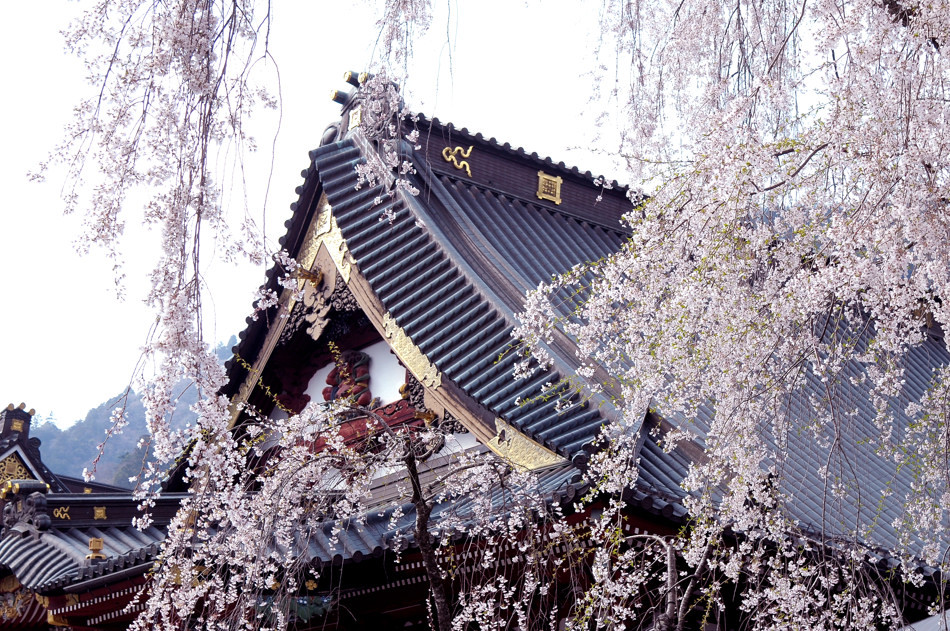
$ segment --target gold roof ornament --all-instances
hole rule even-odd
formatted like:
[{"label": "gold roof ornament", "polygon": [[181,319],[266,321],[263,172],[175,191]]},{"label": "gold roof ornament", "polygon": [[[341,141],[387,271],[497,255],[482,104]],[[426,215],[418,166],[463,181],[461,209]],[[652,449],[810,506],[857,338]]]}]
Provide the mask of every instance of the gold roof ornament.
[{"label": "gold roof ornament", "polygon": [[8,491],[13,491],[14,495],[19,490],[13,490],[11,485],[13,480],[26,480],[35,479],[19,456],[15,453],[12,453],[0,462],[0,482],[6,482],[7,484],[0,493],[0,497]]},{"label": "gold roof ornament", "polygon": [[25,410],[25,403],[21,402],[17,407],[11,401],[6,408],[7,411],[12,411],[17,410],[24,411],[31,416],[35,415],[35,410],[36,409],[32,408],[28,411]]},{"label": "gold roof ornament", "polygon": [[362,118],[362,107],[363,106],[359,105],[352,109],[349,115],[348,126],[348,130],[351,130],[360,126]]},{"label": "gold roof ornament", "polygon": [[539,199],[551,201],[560,206],[562,200],[560,195],[563,179],[559,176],[554,176],[547,174],[542,171],[538,171],[538,189],[536,195]]},{"label": "gold roof ornament", "polygon": [[469,146],[467,150],[465,150],[460,146],[456,146],[454,149],[448,146],[443,149],[442,154],[444,160],[453,164],[455,168],[460,170],[464,169],[469,178],[473,176],[468,161],[466,160],[459,161],[457,156],[461,156],[463,158],[469,158],[473,150],[473,146]]},{"label": "gold roof ornament", "polygon": [[89,554],[86,555],[85,560],[103,560],[107,558],[102,552],[104,546],[104,542],[103,538],[90,538],[88,542]]}]

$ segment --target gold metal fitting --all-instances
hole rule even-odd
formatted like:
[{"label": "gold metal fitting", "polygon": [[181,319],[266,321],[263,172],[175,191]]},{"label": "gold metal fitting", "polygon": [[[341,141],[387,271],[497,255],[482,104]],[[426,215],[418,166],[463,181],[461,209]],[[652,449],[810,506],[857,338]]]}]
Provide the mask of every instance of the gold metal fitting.
[{"label": "gold metal fitting", "polygon": [[102,552],[104,545],[103,538],[89,538],[88,546],[90,553],[84,557],[88,560],[104,560],[106,557]]}]

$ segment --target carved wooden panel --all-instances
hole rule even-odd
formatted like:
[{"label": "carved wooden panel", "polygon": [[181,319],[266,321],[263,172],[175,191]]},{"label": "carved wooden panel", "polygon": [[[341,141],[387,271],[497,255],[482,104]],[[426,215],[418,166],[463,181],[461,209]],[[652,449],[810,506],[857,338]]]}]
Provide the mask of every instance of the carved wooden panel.
[{"label": "carved wooden panel", "polygon": [[0,461],[0,484],[10,480],[35,479],[18,455],[14,453]]}]

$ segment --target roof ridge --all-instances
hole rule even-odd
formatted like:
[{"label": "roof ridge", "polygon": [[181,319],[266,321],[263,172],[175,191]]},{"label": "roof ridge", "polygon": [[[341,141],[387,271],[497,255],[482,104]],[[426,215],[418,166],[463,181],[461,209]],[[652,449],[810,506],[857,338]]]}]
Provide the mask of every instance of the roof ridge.
[{"label": "roof ridge", "polygon": [[562,161],[556,162],[549,156],[543,157],[535,151],[530,153],[523,147],[515,147],[507,142],[501,143],[494,136],[487,138],[480,132],[472,132],[466,127],[457,127],[453,122],[443,122],[437,117],[428,118],[424,113],[413,113],[418,119],[418,124],[427,122],[431,125],[450,130],[474,141],[485,144],[517,158],[531,161],[541,166],[556,169],[566,174],[588,180],[590,184],[596,186],[597,179],[602,179],[611,189],[626,194],[630,189],[629,185],[620,183],[615,179],[608,181],[604,175],[595,175],[589,170],[583,172],[576,166],[568,166]]}]

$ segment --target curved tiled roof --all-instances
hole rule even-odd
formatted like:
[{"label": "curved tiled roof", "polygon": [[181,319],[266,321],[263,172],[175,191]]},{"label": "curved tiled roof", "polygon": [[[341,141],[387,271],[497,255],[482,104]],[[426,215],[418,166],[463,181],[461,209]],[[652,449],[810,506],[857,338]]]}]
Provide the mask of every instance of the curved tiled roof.
[{"label": "curved tiled roof", "polygon": [[[620,244],[621,236],[601,228],[585,231],[574,218],[475,186],[453,182],[444,176],[421,184],[420,196],[407,202],[399,195],[375,204],[380,189],[358,189],[355,167],[364,159],[354,142],[347,140],[325,146],[313,152],[314,166],[334,216],[358,268],[386,310],[440,372],[482,405],[542,444],[569,458],[595,438],[604,419],[600,411],[587,403],[577,403],[564,412],[557,409],[557,397],[544,397],[543,385],[560,381],[562,375],[542,370],[526,381],[516,381],[511,374],[520,356],[511,350],[515,291],[519,296],[539,278],[570,269],[574,264],[609,254]],[[491,277],[491,270],[502,270],[508,278]],[[524,249],[537,247],[539,255],[525,255]],[[380,220],[384,213],[392,215],[392,221]]]},{"label": "curved tiled roof", "polygon": [[[423,118],[417,127],[434,138],[420,140],[421,150],[403,146],[418,173],[411,182],[421,192],[415,197],[382,195],[381,188],[357,188],[356,166],[364,161],[369,145],[356,131],[314,150],[282,243],[293,255],[300,249],[308,223],[319,210],[316,203],[324,193],[356,267],[386,311],[444,376],[479,404],[541,444],[569,459],[590,444],[606,420],[609,407],[580,403],[558,412],[556,397],[541,397],[543,387],[573,373],[566,357],[552,370],[518,383],[511,374],[518,357],[511,350],[511,332],[526,291],[573,266],[617,252],[626,238],[618,216],[597,208],[597,190],[591,176],[488,138]],[[861,496],[830,506],[814,475],[828,454],[804,432],[790,432],[785,468],[794,502],[790,510],[806,529],[819,530],[830,522],[855,524],[859,516],[876,511],[872,540],[886,546],[897,542],[893,522],[901,517],[898,505],[867,500],[887,487],[897,496],[910,487],[903,474],[877,457],[864,437],[875,435],[867,394],[843,387],[840,394],[859,412],[843,436],[858,465],[854,470]],[[474,155],[563,176],[587,187],[591,195],[557,205],[505,187],[473,162],[476,178],[441,161],[440,149],[455,144],[474,146]],[[640,457],[640,484],[650,501],[676,501],[689,463],[683,453],[664,453],[654,436],[644,436]],[[906,427],[903,405],[928,389],[933,366],[950,363],[945,344],[932,340],[909,354],[907,383],[899,401],[893,403],[899,426]],[[702,405],[695,420],[668,416],[673,425],[689,424],[701,448],[712,419],[712,409]],[[789,401],[792,415],[801,420],[811,417],[806,402],[822,385],[806,376],[800,399]],[[252,360],[257,351],[249,352],[268,325],[263,317],[246,332],[239,350],[245,359]],[[386,533],[372,535],[373,547],[356,537],[347,544],[364,554],[371,552]],[[624,191],[612,190],[614,204]],[[268,280],[276,286],[276,274],[271,272]],[[322,558],[329,550],[313,553]],[[437,151],[425,144],[438,143]]]},{"label": "curved tiled roof", "polygon": [[[399,536],[406,545],[414,545],[415,512],[412,504],[407,503],[398,507],[402,514],[393,525],[391,518],[397,508],[394,504],[377,511],[370,511],[362,522],[351,521],[345,524],[325,523],[322,528],[301,535],[301,545],[307,545],[307,561],[329,562],[337,558],[353,559],[358,561],[363,558],[379,555],[392,548],[394,539]],[[578,481],[578,470],[570,464],[564,464],[537,474],[537,487],[530,490],[548,501],[558,503],[571,501],[584,489]],[[431,514],[431,521],[434,530],[438,530],[440,520],[450,514],[464,517],[471,509],[471,500],[459,502],[443,502],[435,505]],[[510,499],[506,492],[499,491],[492,499],[493,508],[499,508]],[[341,529],[335,536],[333,531],[338,525]]]},{"label": "curved tiled roof", "polygon": [[[897,550],[903,528],[899,522],[908,519],[903,505],[916,475],[912,458],[900,463],[877,452],[877,438],[881,432],[876,423],[867,365],[851,360],[843,363],[837,379],[829,384],[809,370],[802,371],[793,393],[782,404],[789,426],[781,446],[770,425],[762,428],[763,436],[772,449],[774,465],[781,471],[782,491],[790,497],[787,509],[803,530],[821,537],[858,541],[876,548]],[[936,369],[950,364],[950,353],[942,339],[929,335],[922,344],[909,348],[903,360],[904,380],[900,393],[889,401],[895,439],[899,440],[914,420],[906,414],[908,403],[918,401],[932,387]],[[688,419],[675,412],[664,416],[673,424],[688,429],[702,445],[714,419],[715,410],[707,405],[700,405],[695,418]],[[834,427],[823,424],[816,435],[813,422],[820,412],[812,404],[827,405],[830,398],[836,411]],[[871,327],[861,326],[857,335],[858,347],[866,349],[872,333]],[[681,480],[686,470],[670,466],[660,470],[656,474],[673,474],[671,480]],[[851,333],[843,326],[831,328],[826,334],[851,337]],[[919,552],[922,543],[911,537],[910,548]],[[833,453],[829,445],[833,443],[838,447]],[[665,463],[673,464],[668,455]],[[950,540],[944,545],[950,549]]]},{"label": "curved tiled roof", "polygon": [[43,585],[44,590],[59,588],[67,585],[100,577],[107,577],[121,570],[137,568],[143,572],[152,567],[152,561],[157,555],[165,536],[165,528],[152,526],[142,531],[134,527],[119,527],[75,529],[63,529],[58,532],[58,538],[79,552],[88,553],[88,542],[90,537],[101,537],[104,542],[103,554],[107,555],[105,560],[83,563],[75,572]]},{"label": "curved tiled roof", "polygon": [[[116,571],[144,563],[156,554],[164,537],[164,530],[153,527],[140,531],[132,526],[124,527],[111,527],[98,528],[56,528],[40,533],[14,529],[7,532],[0,542],[0,565],[8,568],[24,586],[37,591],[46,591],[85,579],[111,574]],[[93,538],[102,538],[104,543],[103,553],[107,559],[87,562],[86,557],[89,552],[89,541]]]},{"label": "curved tiled roof", "polygon": [[[344,140],[315,150],[312,176],[318,178],[357,266],[385,308],[440,371],[470,396],[538,442],[569,458],[588,445],[606,420],[601,407],[581,404],[559,414],[554,397],[518,405],[539,397],[543,385],[570,374],[568,366],[518,383],[510,376],[516,357],[509,352],[510,334],[524,291],[574,266],[617,252],[626,237],[622,229],[573,202],[560,206],[496,188],[441,163],[431,152],[406,151],[420,175],[412,181],[420,191],[418,197],[396,197],[374,206],[378,190],[356,190],[355,167],[363,158],[358,142]],[[856,363],[847,365],[834,395],[836,407],[853,409],[855,414],[839,429],[844,451],[852,460],[839,466],[838,478],[850,477],[850,490],[834,502],[817,474],[828,462],[829,450],[804,429],[814,415],[807,400],[823,397],[825,385],[813,375],[805,375],[798,397],[787,402],[793,427],[788,436],[783,463],[792,516],[808,531],[859,538],[878,546],[891,547],[898,543],[896,522],[903,518],[900,500],[910,489],[912,471],[878,456],[870,439],[878,433],[867,385],[851,385],[848,376],[859,384],[866,369]],[[950,364],[950,355],[943,340],[930,339],[907,354],[905,389],[892,403],[898,435],[908,427],[905,406],[928,390],[935,367]],[[641,485],[656,497],[681,498],[680,484],[689,464],[682,454],[663,452],[653,437],[644,437],[641,453]],[[712,420],[711,408],[702,405],[692,424],[701,446]],[[455,133],[451,144],[483,141],[463,130]],[[500,148],[494,140],[475,146],[475,154]],[[502,147],[507,155],[526,160],[525,152]],[[392,222],[380,219],[387,208],[396,217]],[[578,173],[557,164],[554,173]],[[590,185],[592,207],[597,189]],[[679,425],[684,421],[671,414],[670,420]],[[553,166],[532,156],[533,163]],[[858,524],[870,524],[861,532]]]},{"label": "curved tiled roof", "polygon": [[[299,251],[309,222],[318,213],[317,202],[324,193],[357,267],[385,309],[440,372],[476,401],[541,444],[569,459],[591,443],[605,422],[610,402],[580,403],[559,412],[557,396],[542,396],[544,384],[560,382],[562,375],[573,375],[573,369],[561,362],[559,371],[540,372],[527,381],[515,381],[511,372],[518,357],[512,350],[511,332],[526,291],[555,274],[615,252],[626,238],[617,208],[629,208],[623,188],[616,184],[606,193],[593,184],[593,176],[484,137],[422,117],[417,126],[425,134],[462,143],[472,142],[476,152],[493,152],[534,169],[535,183],[538,169],[573,180],[583,191],[581,209],[574,200],[559,206],[524,194],[514,194],[451,172],[425,151],[404,146],[419,175],[412,182],[421,191],[417,197],[381,196],[380,188],[357,188],[356,166],[365,161],[366,146],[351,138],[327,144],[310,152],[311,164],[304,172],[281,245],[294,255]],[[682,496],[678,484],[685,470],[684,462],[672,461],[651,439],[644,442],[642,485],[665,498]],[[254,361],[273,313],[250,323],[235,351],[248,361]],[[245,370],[232,362],[229,368],[232,379],[224,393],[233,395]],[[268,271],[268,287],[278,289],[276,267]],[[597,194],[609,195],[612,206],[598,203]],[[392,221],[381,218],[391,211]]]},{"label": "curved tiled roof", "polygon": [[41,585],[54,581],[78,570],[80,562],[66,551],[46,544],[28,533],[13,532],[9,534],[0,541],[0,565],[7,567],[16,575],[20,583],[30,589],[34,589]]}]

